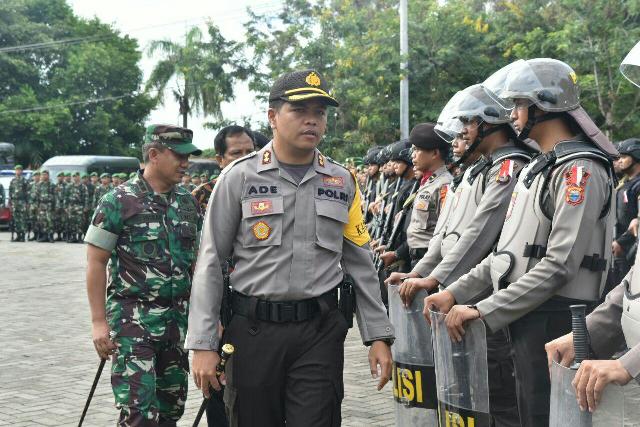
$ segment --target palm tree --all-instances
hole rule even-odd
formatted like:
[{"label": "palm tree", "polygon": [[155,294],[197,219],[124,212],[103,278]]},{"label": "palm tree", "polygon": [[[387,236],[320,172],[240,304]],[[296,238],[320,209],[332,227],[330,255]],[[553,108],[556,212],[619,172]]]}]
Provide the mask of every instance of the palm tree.
[{"label": "palm tree", "polygon": [[246,72],[236,59],[237,44],[226,40],[213,24],[208,24],[209,41],[205,40],[202,31],[197,27],[192,28],[186,33],[184,45],[168,40],[155,40],[150,43],[147,50],[150,57],[159,52],[164,56],[155,66],[146,85],[146,90],[157,90],[157,100],[164,105],[164,93],[169,82],[175,77],[177,85],[171,89],[175,99],[179,105],[179,111],[183,120],[183,126],[187,128],[187,118],[193,112],[211,115],[217,119],[221,119],[221,103],[233,99],[233,84],[236,78],[245,78]]}]

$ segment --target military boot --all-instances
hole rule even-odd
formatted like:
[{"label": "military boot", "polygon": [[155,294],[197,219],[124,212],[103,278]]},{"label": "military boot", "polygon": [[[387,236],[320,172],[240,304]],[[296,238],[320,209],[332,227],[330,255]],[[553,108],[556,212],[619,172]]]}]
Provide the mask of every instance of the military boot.
[{"label": "military boot", "polygon": [[17,236],[16,242],[25,242],[25,234],[24,232],[20,232],[19,234],[18,232],[18,238]]},{"label": "military boot", "polygon": [[37,233],[38,235],[37,242],[48,242],[48,235],[45,233]]},{"label": "military boot", "polygon": [[55,241],[63,241],[63,233],[61,232],[57,232],[57,237]]},{"label": "military boot", "polygon": [[52,243],[56,242],[55,241],[54,237],[54,233],[53,232],[48,234],[48,241]]}]

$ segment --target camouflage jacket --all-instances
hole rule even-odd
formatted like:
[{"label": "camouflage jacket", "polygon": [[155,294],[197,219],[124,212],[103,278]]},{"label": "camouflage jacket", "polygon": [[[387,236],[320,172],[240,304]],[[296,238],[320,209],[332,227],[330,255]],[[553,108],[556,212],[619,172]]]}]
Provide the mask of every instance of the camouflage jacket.
[{"label": "camouflage jacket", "polygon": [[38,201],[38,185],[41,183],[32,181],[28,183],[28,201],[30,205],[37,205]]},{"label": "camouflage jacket", "polygon": [[93,197],[95,192],[96,186],[90,182],[86,184],[84,184],[87,190],[87,197],[88,205],[91,206],[93,201]]},{"label": "camouflage jacket", "polygon": [[202,184],[193,190],[192,193],[199,205],[201,210],[201,212],[205,213],[207,208],[208,202],[213,191],[216,182],[216,178],[212,180]]},{"label": "camouflage jacket", "polygon": [[108,283],[106,309],[110,328],[121,336],[130,336],[158,340],[183,341],[186,333],[193,264],[196,258],[198,235],[202,227],[202,217],[195,201],[189,193],[176,186],[167,194],[155,194],[140,172],[137,176],[108,193],[100,201],[86,235],[86,242],[111,252],[108,270]]},{"label": "camouflage jacket", "polygon": [[106,186],[106,187],[101,184],[100,185],[96,187],[93,195],[92,204],[92,208],[95,209],[99,202],[102,197],[114,188],[110,184]]},{"label": "camouflage jacket", "polygon": [[21,202],[25,202],[28,200],[29,184],[27,180],[23,176],[12,178],[9,187],[9,199],[12,203]]},{"label": "camouflage jacket", "polygon": [[53,209],[55,206],[55,184],[50,181],[41,181],[36,185],[37,202],[40,207],[45,207],[48,209]]},{"label": "camouflage jacket", "polygon": [[84,184],[77,184],[73,183],[68,185],[64,190],[64,207],[67,208],[71,206],[81,207],[85,209],[89,208],[88,200],[87,189]]},{"label": "camouflage jacket", "polygon": [[62,209],[65,207],[64,202],[64,195],[67,184],[63,182],[60,182],[55,184],[55,199],[56,209]]},{"label": "camouflage jacket", "polygon": [[188,192],[191,193],[196,187],[195,185],[190,183],[189,184],[185,184],[181,183],[176,186],[183,188]]}]

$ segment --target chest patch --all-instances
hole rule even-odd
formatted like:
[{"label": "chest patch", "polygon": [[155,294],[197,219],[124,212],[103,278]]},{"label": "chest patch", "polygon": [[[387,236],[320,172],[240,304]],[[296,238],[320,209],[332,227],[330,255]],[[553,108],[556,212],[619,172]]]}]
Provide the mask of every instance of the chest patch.
[{"label": "chest patch", "polygon": [[332,176],[329,177],[325,176],[322,180],[324,185],[329,187],[344,188],[344,177]]},{"label": "chest patch", "polygon": [[346,192],[336,188],[336,189],[332,188],[318,187],[316,190],[316,197],[320,199],[329,200],[340,202],[344,204],[348,203],[348,195]]},{"label": "chest patch", "polygon": [[251,201],[251,214],[256,215],[272,213],[273,211],[273,204],[271,200],[266,199],[264,200]]},{"label": "chest patch", "polygon": [[247,197],[257,197],[267,195],[273,195],[280,194],[279,186],[275,185],[253,184],[248,184],[246,188],[245,193]]}]

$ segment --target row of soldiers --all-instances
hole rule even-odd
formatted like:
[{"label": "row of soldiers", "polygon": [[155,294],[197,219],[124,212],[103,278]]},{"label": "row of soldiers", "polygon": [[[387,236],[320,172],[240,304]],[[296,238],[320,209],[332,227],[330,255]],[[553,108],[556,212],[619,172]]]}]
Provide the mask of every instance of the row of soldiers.
[{"label": "row of soldiers", "polygon": [[191,193],[192,192],[202,185],[207,183],[212,180],[214,180],[219,176],[216,174],[209,175],[206,171],[199,174],[195,173],[192,175],[187,171],[183,176],[181,182],[177,185]]},{"label": "row of soldiers", "polygon": [[[481,318],[487,328],[487,353],[492,426],[544,426],[549,424],[550,388],[548,365],[557,351],[565,366],[572,357],[565,334],[571,332],[570,305],[585,304],[592,311],[613,287],[621,282],[634,260],[637,229],[628,228],[638,212],[640,141],[631,139],[613,146],[581,106],[576,72],[564,62],[547,58],[516,61],[493,74],[487,80],[456,93],[446,105],[436,123],[422,123],[412,129],[409,139],[370,149],[364,159],[368,174],[363,202],[385,304],[389,304],[388,292],[396,291],[405,307],[415,307],[414,298],[421,294],[419,310],[424,310],[426,327],[431,310],[446,313],[446,326],[454,342],[462,341],[467,322]],[[607,359],[620,350],[627,350],[638,345],[637,319],[620,327],[620,315],[605,327],[602,312],[613,313],[609,299],[586,321],[596,344],[591,347],[597,358]],[[609,377],[622,385],[634,377],[639,380],[640,360],[632,350]],[[588,378],[596,374],[579,370],[575,387],[581,409],[593,411],[597,404],[593,388],[587,388]],[[406,325],[394,324],[396,330],[414,330]],[[625,179],[616,194],[617,176]],[[623,348],[616,347],[624,329]],[[631,283],[631,272],[623,283]]]},{"label": "row of soldiers", "polygon": [[124,173],[109,174],[104,172],[100,177],[96,171],[86,175],[76,172],[61,171],[56,174],[56,182],[52,181],[48,170],[37,170],[31,176],[31,180],[25,179],[23,166],[18,164],[15,168],[15,177],[11,180],[9,190],[9,203],[12,213],[12,241],[21,242],[27,240],[41,242],[65,241],[72,243],[80,243],[92,214],[100,198],[109,191],[131,177]]}]

